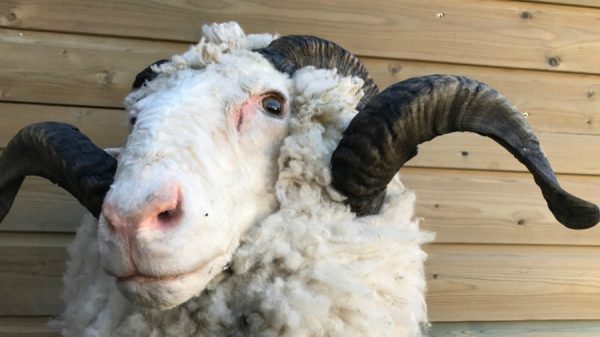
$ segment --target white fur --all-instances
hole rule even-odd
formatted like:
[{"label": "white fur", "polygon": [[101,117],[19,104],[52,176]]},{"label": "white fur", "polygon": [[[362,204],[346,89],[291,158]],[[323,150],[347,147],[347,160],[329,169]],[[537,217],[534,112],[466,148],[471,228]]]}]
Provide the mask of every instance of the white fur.
[{"label": "white fur", "polygon": [[[179,272],[199,263],[210,263],[212,270],[182,282],[145,289],[118,289],[114,279],[103,270],[118,274],[124,270],[121,245],[107,230],[103,218],[98,225],[92,218],[85,220],[69,250],[71,260],[65,278],[65,311],[57,323],[65,336],[388,336],[417,337],[426,321],[424,265],[425,256],[419,245],[432,239],[431,234],[418,231],[418,222],[413,219],[414,195],[396,179],[388,186],[388,196],[380,214],[358,218],[340,202],[340,195],[331,188],[329,159],[342,133],[356,112],[354,108],[362,95],[360,79],[339,77],[334,70],[320,70],[310,67],[298,71],[291,80],[278,73],[259,55],[246,50],[269,43],[273,36],[245,36],[236,23],[205,27],[203,41],[159,68],[161,74],[157,80],[127,98],[128,111],[139,120],[119,158],[119,167],[114,185],[106,198],[117,202],[124,212],[133,212],[151,188],[173,179],[185,182],[184,197],[191,199],[182,224],[170,232],[145,232],[139,234],[140,267],[150,273]],[[237,133],[227,121],[228,106],[248,96],[275,89],[287,97],[292,113],[282,120],[274,120],[261,116],[252,119],[250,127]],[[151,309],[140,305],[172,307],[171,309]],[[204,216],[209,203],[210,216]]]}]

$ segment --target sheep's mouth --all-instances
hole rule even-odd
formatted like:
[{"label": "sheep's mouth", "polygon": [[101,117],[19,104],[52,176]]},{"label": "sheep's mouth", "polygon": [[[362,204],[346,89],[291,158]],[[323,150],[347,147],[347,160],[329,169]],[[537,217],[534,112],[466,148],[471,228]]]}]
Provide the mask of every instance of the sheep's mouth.
[{"label": "sheep's mouth", "polygon": [[[122,283],[131,281],[140,283],[172,281],[180,279],[190,275],[195,274],[201,272],[206,269],[212,260],[212,259],[207,262],[203,263],[189,271],[184,272],[182,273],[166,275],[149,275],[141,273],[137,273],[126,276],[115,276],[117,283]],[[212,271],[211,267],[208,271],[209,275]]]},{"label": "sheep's mouth", "polygon": [[142,273],[138,270],[131,271],[129,275],[113,275],[115,278],[115,283],[122,295],[133,303],[145,307],[162,310],[174,307],[201,293],[206,286],[213,278],[216,274],[220,273],[222,269],[227,263],[231,256],[230,254],[217,254],[215,258],[205,261],[182,273],[175,273],[164,275],[148,274]]},{"label": "sheep's mouth", "polygon": [[150,275],[138,272],[125,276],[112,275],[116,278],[117,283],[134,282],[140,283],[161,282],[166,282],[178,280],[194,274],[205,273],[208,275],[212,274],[214,262],[225,258],[225,254],[217,254],[212,258],[203,263],[201,263],[188,271],[180,273],[165,275]]},{"label": "sheep's mouth", "polygon": [[179,274],[167,275],[161,276],[157,276],[141,274],[133,274],[128,276],[122,277],[117,277],[116,279],[118,283],[133,281],[135,282],[142,283],[150,282],[171,281],[176,280],[199,271],[202,267],[196,270]]}]

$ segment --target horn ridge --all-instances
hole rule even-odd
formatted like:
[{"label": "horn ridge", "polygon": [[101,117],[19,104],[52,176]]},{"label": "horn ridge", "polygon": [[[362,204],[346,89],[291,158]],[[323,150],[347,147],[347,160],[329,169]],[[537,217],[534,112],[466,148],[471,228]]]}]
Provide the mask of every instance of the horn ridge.
[{"label": "horn ridge", "polygon": [[588,228],[597,224],[600,219],[600,211],[597,206],[571,195],[561,188],[541,147],[537,138],[526,122],[522,114],[505,98],[496,91],[483,83],[465,77],[446,75],[433,75],[409,79],[391,86],[372,98],[351,122],[332,156],[332,185],[348,198],[347,202],[358,215],[377,213],[379,203],[372,200],[379,200],[384,193],[387,185],[403,164],[415,155],[419,144],[444,134],[459,131],[473,132],[492,138],[509,151],[531,171],[554,216],[565,226],[574,229]]},{"label": "horn ridge", "polygon": [[272,63],[274,67],[280,71],[293,75],[297,70],[307,66],[313,66],[317,68],[331,69],[336,68],[339,74],[346,76],[357,76],[363,79],[364,82],[363,87],[364,95],[358,105],[358,109],[364,107],[371,97],[378,92],[378,88],[370,76],[362,63],[356,56],[333,42],[318,37],[307,35],[290,35],[281,37],[271,42],[267,47],[255,50]]},{"label": "horn ridge", "polygon": [[116,160],[104,151],[96,146],[76,128],[68,124],[52,122],[44,122],[30,125],[24,128],[10,141],[0,159],[0,216],[0,222],[5,217],[9,210],[24,178],[28,175],[37,175],[48,179],[66,190],[78,199],[81,204],[97,217],[100,213],[104,196],[111,184],[116,170]]}]

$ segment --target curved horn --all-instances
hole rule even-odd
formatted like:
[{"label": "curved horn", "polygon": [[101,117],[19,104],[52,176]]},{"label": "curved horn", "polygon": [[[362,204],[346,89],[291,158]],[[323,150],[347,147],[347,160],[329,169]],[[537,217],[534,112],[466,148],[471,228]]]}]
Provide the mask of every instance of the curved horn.
[{"label": "curved horn", "polygon": [[11,140],[0,158],[0,222],[4,219],[12,204],[19,188],[27,175],[35,175],[44,177],[65,189],[74,196],[95,216],[99,215],[104,197],[112,182],[117,164],[116,160],[104,151],[97,147],[74,127],[64,123],[46,122],[31,125],[24,128]]},{"label": "curved horn", "polygon": [[568,193],[561,188],[541,148],[538,140],[520,113],[499,93],[484,84],[464,77],[444,75],[435,75],[410,79],[391,86],[372,99],[351,122],[332,157],[332,170],[333,186],[348,197],[348,203],[355,212],[362,215],[377,212],[385,195],[386,186],[405,162],[417,154],[417,145],[440,135],[457,131],[470,131],[492,138],[513,154],[533,175],[556,219],[568,228],[581,229],[592,227],[600,221],[600,211],[597,205],[587,202]]},{"label": "curved horn", "polygon": [[305,36],[292,35],[279,38],[271,42],[269,46],[254,51],[258,52],[271,62],[279,71],[293,75],[296,70],[308,66],[313,66],[317,68],[332,69],[336,68],[339,74],[346,76],[357,76],[363,79],[364,82],[363,87],[364,95],[358,105],[359,109],[365,106],[372,96],[378,92],[378,88],[359,59],[351,53],[333,42],[312,36]]},{"label": "curved horn", "polygon": [[146,82],[149,82],[156,78],[158,75],[153,69],[154,66],[158,66],[169,61],[170,60],[162,59],[153,63],[137,74],[132,85],[132,89],[138,89],[142,87]]}]

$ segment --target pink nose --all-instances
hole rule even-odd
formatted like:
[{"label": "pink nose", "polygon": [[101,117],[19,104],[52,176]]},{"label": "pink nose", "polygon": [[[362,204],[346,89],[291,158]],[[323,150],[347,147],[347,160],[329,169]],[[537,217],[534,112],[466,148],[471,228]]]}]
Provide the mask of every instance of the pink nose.
[{"label": "pink nose", "polygon": [[180,186],[176,184],[172,184],[161,190],[153,193],[148,196],[142,206],[134,210],[129,210],[119,205],[112,204],[109,197],[104,203],[102,213],[109,229],[126,234],[145,229],[164,229],[172,227],[176,225],[181,217],[182,211],[181,205],[182,201]]}]

